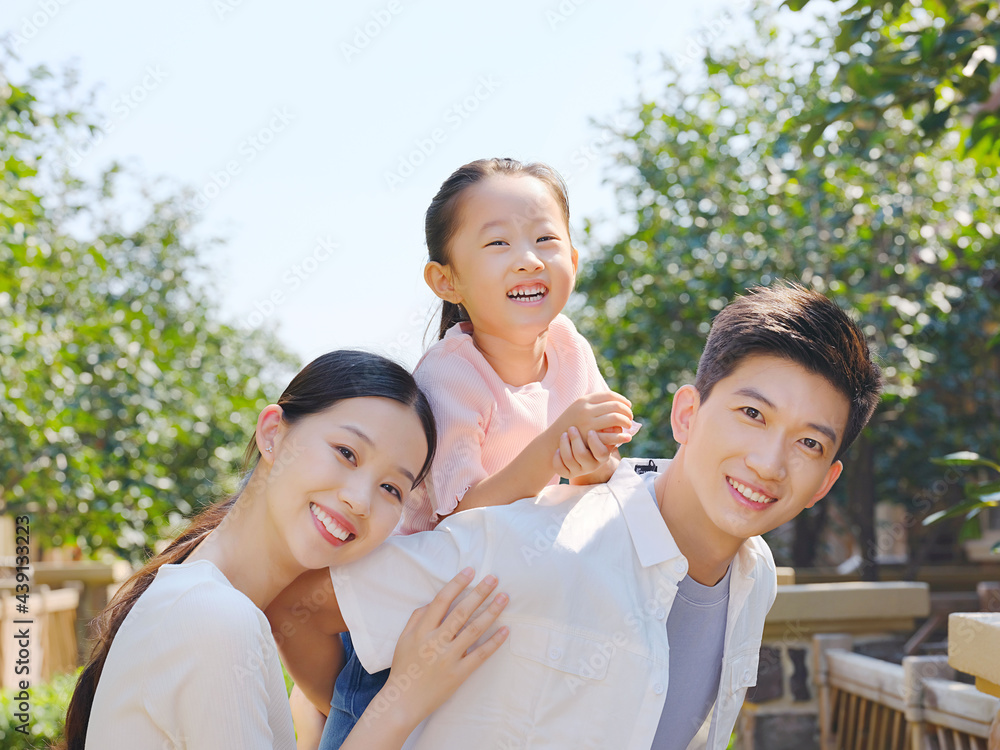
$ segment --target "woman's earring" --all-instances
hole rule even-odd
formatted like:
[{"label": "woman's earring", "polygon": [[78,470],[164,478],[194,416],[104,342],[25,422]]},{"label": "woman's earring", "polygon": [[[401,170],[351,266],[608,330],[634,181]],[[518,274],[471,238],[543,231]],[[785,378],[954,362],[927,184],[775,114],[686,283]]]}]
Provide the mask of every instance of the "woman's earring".
[{"label": "woman's earring", "polygon": [[270,446],[265,449],[269,452],[272,452],[272,447],[271,448]]}]

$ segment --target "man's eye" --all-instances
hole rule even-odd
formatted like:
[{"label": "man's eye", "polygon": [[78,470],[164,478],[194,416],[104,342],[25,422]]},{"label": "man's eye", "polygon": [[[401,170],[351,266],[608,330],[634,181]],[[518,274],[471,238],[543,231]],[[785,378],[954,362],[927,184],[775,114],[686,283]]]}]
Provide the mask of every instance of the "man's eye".
[{"label": "man's eye", "polygon": [[809,438],[805,438],[802,443],[806,445],[806,447],[812,450],[818,450],[822,453],[823,448],[822,444],[818,441],[814,439]]},{"label": "man's eye", "polygon": [[755,420],[761,416],[760,411],[752,407],[744,407],[743,410],[746,415],[750,418]]}]

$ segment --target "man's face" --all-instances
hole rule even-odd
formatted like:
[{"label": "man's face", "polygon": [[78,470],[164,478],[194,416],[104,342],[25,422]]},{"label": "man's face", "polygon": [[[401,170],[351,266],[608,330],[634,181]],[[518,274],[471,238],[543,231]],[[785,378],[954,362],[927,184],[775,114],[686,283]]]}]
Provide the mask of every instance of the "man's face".
[{"label": "man's face", "polygon": [[707,400],[701,401],[694,386],[684,386],[675,396],[671,419],[675,438],[684,448],[684,470],[708,524],[707,533],[740,541],[776,528],[823,498],[841,473],[842,463],[832,461],[842,440],[849,415],[849,400],[824,378],[787,359],[764,354],[747,357],[730,375],[716,383]]}]

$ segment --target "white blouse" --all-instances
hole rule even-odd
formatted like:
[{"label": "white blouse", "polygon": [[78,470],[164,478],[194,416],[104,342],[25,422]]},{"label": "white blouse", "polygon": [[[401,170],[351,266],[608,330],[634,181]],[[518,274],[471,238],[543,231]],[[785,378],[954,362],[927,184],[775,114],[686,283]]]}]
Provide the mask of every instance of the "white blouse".
[{"label": "white blouse", "polygon": [[163,566],[123,622],[112,645],[98,685],[87,732],[86,748],[96,750],[152,748],[159,750],[295,750],[294,731],[281,667],[266,616],[247,596],[235,589],[211,561],[200,560],[190,563]]}]

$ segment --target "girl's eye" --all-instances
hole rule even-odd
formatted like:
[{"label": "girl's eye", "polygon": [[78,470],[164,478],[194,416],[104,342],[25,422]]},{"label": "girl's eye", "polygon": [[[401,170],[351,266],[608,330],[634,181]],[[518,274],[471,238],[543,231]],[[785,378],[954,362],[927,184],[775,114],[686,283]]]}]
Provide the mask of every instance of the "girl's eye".
[{"label": "girl's eye", "polygon": [[547,241],[553,241],[557,238],[551,235],[547,235],[545,236],[539,237],[537,241],[535,241],[539,243]]},{"label": "girl's eye", "polygon": [[384,489],[401,501],[402,498],[402,494],[400,490],[396,487],[390,484],[383,484],[382,487]]},{"label": "girl's eye", "polygon": [[348,461],[353,464],[357,463],[356,462],[356,458],[354,453],[349,448],[342,446],[336,446],[336,450]]},{"label": "girl's eye", "polygon": [[752,407],[743,407],[742,410],[750,419],[757,420],[761,416],[760,411]]},{"label": "girl's eye", "polygon": [[493,241],[488,243],[487,246],[500,246],[508,244],[505,241],[501,240],[495,240]]}]

